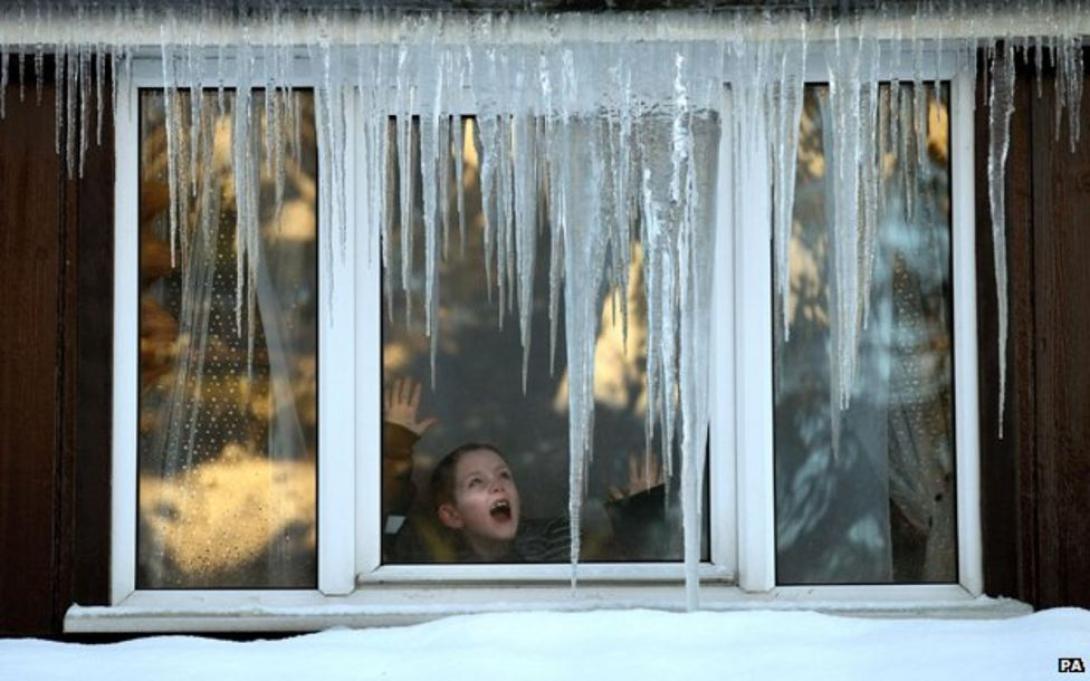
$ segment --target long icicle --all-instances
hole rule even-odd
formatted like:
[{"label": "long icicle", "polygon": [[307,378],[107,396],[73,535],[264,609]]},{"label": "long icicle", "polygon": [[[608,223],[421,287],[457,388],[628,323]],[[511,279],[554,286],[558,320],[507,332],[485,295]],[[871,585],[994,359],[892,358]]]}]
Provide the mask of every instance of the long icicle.
[{"label": "long icicle", "polygon": [[996,49],[990,65],[992,74],[989,98],[989,145],[987,170],[989,181],[989,202],[992,224],[993,251],[995,271],[998,313],[998,333],[997,337],[999,361],[998,430],[999,438],[1003,436],[1007,365],[1006,358],[1009,310],[1006,244],[1005,186],[1005,166],[1010,144],[1010,123],[1014,108],[1015,65],[1013,44],[1009,40],[1004,42],[1001,49]]}]

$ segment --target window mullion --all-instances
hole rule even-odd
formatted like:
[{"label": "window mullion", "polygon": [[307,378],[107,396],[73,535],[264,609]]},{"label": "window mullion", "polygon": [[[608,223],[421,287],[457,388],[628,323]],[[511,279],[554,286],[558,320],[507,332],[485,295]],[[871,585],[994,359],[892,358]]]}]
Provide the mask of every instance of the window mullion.
[{"label": "window mullion", "polygon": [[767,131],[765,121],[757,120],[733,127],[731,133],[745,135],[737,146],[734,224],[735,254],[735,336],[736,384],[737,517],[741,520],[738,530],[739,586],[748,591],[767,591],[775,585],[775,546],[773,469],[772,320],[771,184],[766,139]]},{"label": "window mullion", "polygon": [[974,596],[983,592],[980,490],[978,382],[975,245],[976,222],[973,195],[974,176],[973,85],[975,73],[968,67],[953,77],[951,84],[951,144],[952,252],[954,311],[954,371],[957,509],[958,582]]},{"label": "window mullion", "polygon": [[[357,525],[355,529],[355,574],[369,573],[381,566],[382,523],[381,518],[381,489],[382,401],[382,331],[380,227],[368,201],[368,191],[355,191],[351,213],[353,222],[348,229],[358,235],[360,245],[356,254],[355,306],[356,322],[355,326],[356,396],[355,483],[356,491],[354,508]],[[351,119],[349,130],[355,142],[351,147],[350,166],[354,168],[357,180],[364,176],[367,162],[362,141],[370,121],[364,120],[362,105]],[[363,187],[361,181],[346,186]],[[371,144],[379,144],[378,139],[372,139]]]},{"label": "window mullion", "polygon": [[115,606],[134,592],[136,583],[137,471],[139,325],[139,131],[137,86],[124,75],[119,73],[114,76],[120,79],[115,112],[116,144],[113,367],[112,478],[110,600]]},{"label": "window mullion", "polygon": [[732,189],[734,180],[731,136],[730,91],[724,86],[719,148],[716,199],[714,292],[711,396],[713,401],[711,421],[709,499],[711,543],[710,552],[712,564],[737,572],[737,519],[735,503],[736,471],[734,383],[735,379],[733,322],[734,316],[734,272],[733,259],[734,243],[731,229],[734,206]]},{"label": "window mullion", "polygon": [[[333,210],[319,210],[319,239],[333,240],[333,244],[319,242],[319,274],[321,283],[333,289],[322,291],[319,307],[318,409],[319,415],[318,490],[318,588],[325,594],[348,594],[354,589],[355,545],[354,482],[356,421],[355,392],[356,376],[354,286],[355,278],[356,236],[352,216],[346,212],[347,230],[336,222],[341,213],[334,205]],[[345,168],[344,187],[356,187],[355,165],[350,163]],[[353,154],[355,136],[352,130],[346,130],[346,154]],[[347,98],[346,120],[355,119],[351,98]],[[331,182],[333,178],[319,177],[319,182]],[[332,152],[319,147],[319,154]]]}]

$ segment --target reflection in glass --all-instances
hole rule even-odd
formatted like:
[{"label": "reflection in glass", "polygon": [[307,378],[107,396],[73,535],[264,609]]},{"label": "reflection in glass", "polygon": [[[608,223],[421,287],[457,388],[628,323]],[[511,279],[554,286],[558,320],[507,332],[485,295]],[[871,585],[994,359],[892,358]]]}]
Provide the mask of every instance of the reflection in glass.
[{"label": "reflection in glass", "polygon": [[951,285],[948,87],[928,90],[925,115],[914,116],[912,87],[880,87],[880,207],[868,311],[860,338],[859,368],[848,409],[842,413],[840,447],[832,447],[830,413],[830,303],[833,274],[828,226],[832,211],[833,128],[826,86],[807,86],[801,125],[794,219],[789,247],[788,340],[784,336],[779,309],[775,317],[775,470],[778,583],[814,583],[953,582],[957,580],[955,511]]},{"label": "reflection in glass", "polygon": [[[237,202],[236,169],[232,168],[234,93],[205,92],[201,107],[191,107],[189,92],[178,93],[173,117],[180,124],[169,133],[162,90],[146,90],[140,96],[140,354],[138,588],[247,587],[316,587],[317,325],[316,151],[310,93],[277,94],[276,105],[266,109],[262,92],[255,92],[248,141],[260,176],[258,194],[259,222],[251,301],[237,297]],[[291,139],[275,140],[276,161],[284,164],[286,182],[277,188],[264,136],[264,117],[270,111],[297,119]],[[182,198],[172,255],[169,188],[173,182]],[[168,172],[168,148],[175,146],[193,163]]]},{"label": "reflection in glass", "polygon": [[[449,256],[441,262],[438,345],[434,388],[430,388],[429,341],[424,332],[423,238],[416,238],[411,321],[401,298],[383,314],[383,369],[387,390],[405,378],[424,383],[417,419],[436,417],[439,421],[418,440],[384,427],[384,482],[408,473],[411,456],[412,485],[384,485],[383,517],[408,516],[402,526],[386,521],[384,560],[394,563],[472,562],[568,562],[568,403],[562,302],[557,315],[555,362],[550,349],[549,293],[550,245],[547,205],[539,205],[540,234],[537,243],[527,387],[523,392],[519,322],[510,294],[501,305],[494,268],[491,293],[485,275],[479,150],[474,143],[474,119],[465,119],[464,178],[467,237],[463,250],[456,229],[451,229]],[[682,542],[678,481],[658,485],[659,457],[646,458],[645,413],[647,406],[646,357],[646,312],[641,249],[633,242],[627,291],[603,287],[599,330],[595,351],[595,442],[583,513],[581,561],[680,561]],[[511,471],[519,499],[520,523],[514,545],[492,557],[467,547],[466,530],[445,526],[437,514],[431,471],[450,450],[470,442],[494,444]],[[670,119],[642,122],[645,135],[668,135]],[[423,233],[419,175],[413,200],[417,233]],[[449,195],[451,224],[458,225],[457,192],[452,188]],[[394,252],[384,276],[400,277],[400,262]],[[593,124],[572,122],[573,134],[593,135]],[[621,297],[627,300],[627,340],[621,322]],[[399,243],[399,218],[393,219],[394,243]],[[610,487],[622,493],[622,500],[610,500]],[[703,123],[699,135],[718,135]],[[698,145],[702,153],[717,146],[713,143]],[[652,449],[661,450],[657,436]]]}]

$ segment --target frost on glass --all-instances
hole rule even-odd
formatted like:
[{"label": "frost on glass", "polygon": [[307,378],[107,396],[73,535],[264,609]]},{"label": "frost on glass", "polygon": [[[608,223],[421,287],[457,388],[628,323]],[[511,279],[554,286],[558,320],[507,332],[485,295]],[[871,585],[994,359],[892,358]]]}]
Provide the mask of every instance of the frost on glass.
[{"label": "frost on glass", "polygon": [[[197,104],[187,90],[164,95],[155,89],[140,95],[140,328],[138,588],[239,587],[312,587],[316,586],[317,324],[316,152],[309,95],[295,93],[290,108],[303,119],[303,143],[280,157],[287,178],[279,190],[264,152],[265,94],[256,90],[243,97],[227,91],[221,108],[214,92],[206,91]],[[244,250],[251,267],[236,267]],[[284,116],[283,100],[275,105]]]},{"label": "frost on glass", "polygon": [[[828,223],[841,217],[835,206],[842,196],[832,189],[840,148],[829,86],[808,86],[801,120],[794,217],[789,246],[787,317],[791,336],[776,338],[774,409],[777,581],[784,584],[917,582],[955,582],[956,564],[950,209],[948,86],[926,83],[917,99],[910,84],[880,85],[873,123],[878,129],[875,221],[871,247],[848,252],[849,257],[870,259],[865,315],[857,321],[858,357],[847,409],[828,399],[837,375],[832,341],[839,310],[832,307],[837,280],[832,273],[846,250],[835,248]],[[920,117],[913,115],[917,101],[927,108]]]}]

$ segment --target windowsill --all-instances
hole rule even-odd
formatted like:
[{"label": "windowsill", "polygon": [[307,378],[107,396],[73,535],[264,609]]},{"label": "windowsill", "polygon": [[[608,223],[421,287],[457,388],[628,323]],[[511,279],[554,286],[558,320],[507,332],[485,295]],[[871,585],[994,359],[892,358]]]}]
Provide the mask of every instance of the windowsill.
[{"label": "windowsill", "polygon": [[[331,597],[316,591],[259,592],[255,591],[175,591],[135,592],[117,606],[71,606],[65,615],[64,630],[69,633],[151,632],[311,631],[334,627],[396,626],[419,623],[450,615],[537,610],[568,611],[645,608],[678,611],[685,610],[685,595],[679,584],[657,586],[639,585],[581,586],[573,593],[569,586],[498,586],[478,587],[422,586],[371,586],[347,596]],[[958,585],[780,587],[766,593],[748,593],[735,586],[706,586],[701,589],[701,608],[708,611],[809,610],[846,615],[887,617],[1002,618],[1032,613],[1030,605],[1011,599],[974,596]]]}]

